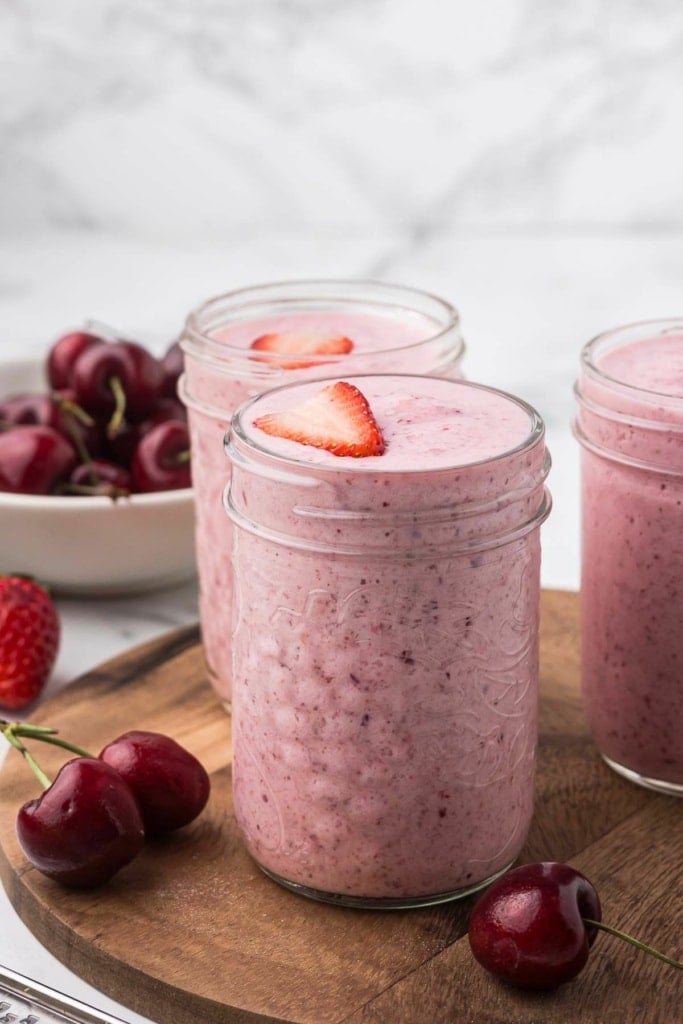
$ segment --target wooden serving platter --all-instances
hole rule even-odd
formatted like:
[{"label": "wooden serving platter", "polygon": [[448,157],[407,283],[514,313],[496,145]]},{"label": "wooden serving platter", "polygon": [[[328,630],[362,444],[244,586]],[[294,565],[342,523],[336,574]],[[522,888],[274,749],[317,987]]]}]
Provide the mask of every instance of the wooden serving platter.
[{"label": "wooden serving platter", "polygon": [[[242,847],[231,816],[229,720],[207,684],[197,629],[187,628],[172,633],[101,666],[40,707],[32,720],[58,727],[64,736],[96,752],[116,734],[135,727],[170,733],[200,758],[213,777],[209,808],[192,826],[173,837],[147,846],[143,854],[108,885],[92,893],[68,892],[47,880],[26,862],[15,839],[14,822],[19,804],[36,795],[36,784],[20,758],[10,752],[0,773],[0,875],[14,907],[39,940],[76,973],[117,1000],[160,1024],[285,1022],[295,1024],[485,1024],[561,1022],[608,1024],[674,1024],[683,1020],[683,975],[605,935],[599,936],[585,971],[573,982],[551,994],[530,994],[514,990],[488,977],[472,959],[466,936],[467,918],[475,898],[430,909],[396,912],[352,911],[314,903],[282,889],[261,874]],[[569,860],[593,880],[602,896],[604,919],[675,955],[681,955],[683,807],[676,799],[653,794],[621,780],[602,764],[587,734],[578,694],[577,596],[569,593],[545,592],[542,605],[540,733],[536,813],[522,860]],[[48,773],[55,772],[64,755],[45,746],[42,761]]]}]

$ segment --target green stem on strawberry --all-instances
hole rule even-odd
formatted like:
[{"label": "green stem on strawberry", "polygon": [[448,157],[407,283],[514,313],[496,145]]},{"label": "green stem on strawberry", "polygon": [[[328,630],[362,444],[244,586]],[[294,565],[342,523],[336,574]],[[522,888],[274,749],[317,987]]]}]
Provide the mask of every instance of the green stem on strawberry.
[{"label": "green stem on strawberry", "polygon": [[48,790],[51,785],[51,781],[38,764],[30,752],[18,738],[11,728],[3,729],[4,736],[10,744],[21,753],[24,758],[31,768],[44,790]]},{"label": "green stem on strawberry", "polygon": [[621,939],[665,963],[679,970],[683,970],[683,962],[678,961],[668,957],[652,947],[644,943],[630,935],[603,923],[594,920],[583,918],[584,923]]},{"label": "green stem on strawberry", "polygon": [[107,435],[110,440],[117,436],[123,423],[126,407],[126,396],[120,377],[114,376],[109,379],[109,385],[114,396],[115,402],[115,408],[111,418],[107,426]]},{"label": "green stem on strawberry", "polygon": [[27,723],[11,723],[0,719],[0,730],[11,744],[10,733],[15,737],[22,737],[26,739],[33,739],[56,746],[83,757],[94,758],[94,755],[80,747],[63,739],[57,735],[57,730],[47,727],[38,726]]}]

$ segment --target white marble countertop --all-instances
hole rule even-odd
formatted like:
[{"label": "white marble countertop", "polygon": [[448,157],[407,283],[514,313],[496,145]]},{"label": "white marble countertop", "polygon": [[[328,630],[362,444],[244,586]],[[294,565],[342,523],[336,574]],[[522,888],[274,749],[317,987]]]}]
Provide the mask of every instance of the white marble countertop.
[{"label": "white marble countertop", "polygon": [[[349,276],[378,278],[425,287],[453,301],[461,310],[467,347],[466,376],[516,392],[537,407],[546,421],[554,466],[550,481],[555,507],[543,533],[543,582],[546,587],[578,588],[579,528],[576,446],[571,436],[572,388],[580,346],[600,330],[633,321],[682,312],[683,235],[616,231],[575,231],[475,233],[451,230],[367,235],[246,233],[223,244],[214,242],[177,246],[65,231],[0,240],[0,358],[11,358],[43,352],[56,335],[90,317],[115,325],[161,348],[176,334],[186,309],[211,294],[250,283],[303,276]],[[131,598],[58,600],[64,640],[48,694],[108,657],[174,627],[196,620],[196,589],[193,585]],[[34,938],[0,890],[0,962],[134,1023],[143,1020],[89,987],[50,955]]]}]

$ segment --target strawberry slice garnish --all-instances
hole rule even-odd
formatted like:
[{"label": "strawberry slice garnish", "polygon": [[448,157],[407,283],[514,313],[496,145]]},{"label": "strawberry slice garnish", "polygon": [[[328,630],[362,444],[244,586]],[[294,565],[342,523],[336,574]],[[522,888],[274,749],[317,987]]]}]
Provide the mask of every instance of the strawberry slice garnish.
[{"label": "strawberry slice garnish", "polygon": [[[265,334],[255,339],[251,344],[250,349],[268,354],[305,356],[316,355],[344,355],[352,351],[354,344],[350,338],[340,335],[329,335],[319,332],[284,331]],[[284,369],[300,369],[316,365],[316,361],[298,360],[294,361],[276,361]]]},{"label": "strawberry slice garnish", "polygon": [[254,425],[268,434],[326,450],[337,456],[361,457],[379,455],[384,452],[384,440],[366,398],[358,388],[347,382],[341,381],[324,387],[318,394],[291,409],[265,415],[256,419]]}]

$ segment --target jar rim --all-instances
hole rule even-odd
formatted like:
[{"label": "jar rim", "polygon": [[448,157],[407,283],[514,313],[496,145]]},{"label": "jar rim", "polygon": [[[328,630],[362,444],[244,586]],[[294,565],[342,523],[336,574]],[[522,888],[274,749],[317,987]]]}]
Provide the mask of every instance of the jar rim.
[{"label": "jar rim", "polygon": [[[540,503],[523,521],[502,532],[491,532],[457,541],[450,537],[446,540],[433,541],[419,547],[412,539],[409,546],[411,559],[433,559],[442,555],[471,554],[488,551],[520,539],[542,525],[549,516],[552,506],[552,499],[548,488],[544,485],[550,466],[550,455],[546,452],[542,473],[537,485],[540,490]],[[389,561],[402,556],[406,546],[387,548],[382,545],[337,540],[333,543],[276,530],[257,522],[242,511],[234,501],[232,488],[229,482],[223,493],[224,510],[235,525],[268,541],[311,552],[343,555],[351,557],[371,557]],[[432,509],[410,517],[412,522],[430,526],[443,525],[443,520],[434,519]],[[490,506],[470,506],[463,512],[466,517],[490,510]],[[463,513],[449,515],[446,525],[452,525],[464,517]],[[299,507],[293,510],[300,516],[309,514],[311,510]],[[362,518],[369,522],[371,517],[367,515],[358,517],[357,522]],[[319,519],[328,517],[317,515]]]},{"label": "jar rim", "polygon": [[630,338],[631,343],[639,341],[647,342],[656,335],[678,332],[683,334],[683,317],[671,317],[637,321],[606,330],[593,337],[583,347],[580,355],[581,367],[588,378],[608,386],[612,390],[627,397],[640,396],[642,400],[661,401],[683,409],[683,396],[646,388],[620,380],[601,369],[596,360],[596,349],[614,340],[614,348],[619,347],[618,341],[624,336],[624,344],[628,344],[628,335],[632,332],[650,329],[652,333],[646,334],[639,338]]},{"label": "jar rim", "polygon": [[[186,319],[181,340],[182,347],[210,360],[245,357],[245,349],[216,340],[202,322],[207,313],[227,305],[233,315],[272,303],[310,304],[323,301],[340,304],[365,302],[369,305],[408,309],[415,314],[423,311],[416,307],[409,306],[410,297],[416,302],[425,300],[442,313],[444,320],[439,329],[419,340],[377,351],[392,353],[409,350],[437,341],[460,327],[460,314],[454,305],[431,292],[409,286],[370,279],[336,278],[301,278],[256,284],[232,290],[213,296],[191,310]],[[317,359],[309,354],[307,358],[322,366],[340,357],[321,356]],[[403,296],[407,302],[382,302],[381,295],[398,299]],[[460,336],[457,358],[462,357],[466,345]],[[231,316],[226,316],[223,322],[228,323]],[[369,294],[374,289],[379,297]],[[212,324],[210,330],[215,330],[217,324]],[[352,292],[347,298],[344,291]],[[293,358],[290,352],[285,358]],[[273,363],[278,361],[271,356]]]},{"label": "jar rim", "polygon": [[[432,378],[425,375],[387,372],[383,373],[338,375],[317,379],[315,383],[323,383],[342,379],[349,382],[378,378],[432,380],[440,380],[456,387],[479,390],[494,394],[514,403],[528,415],[531,429],[523,440],[511,448],[492,456],[474,461],[455,463],[437,467],[383,468],[374,461],[371,467],[366,460],[344,460],[343,467],[332,464],[322,464],[277,453],[250,437],[244,428],[243,419],[255,403],[264,398],[264,394],[256,395],[240,405],[233,414],[230,429],[225,438],[224,444],[227,454],[235,439],[239,444],[263,461],[284,465],[292,471],[327,475],[336,474],[343,468],[343,472],[360,473],[374,473],[379,476],[391,476],[408,472],[417,476],[446,474],[495,464],[532,449],[545,438],[545,424],[537,410],[524,400],[503,390],[486,385],[460,379]],[[291,382],[269,390],[269,396],[289,388],[300,386],[305,382]]]}]

